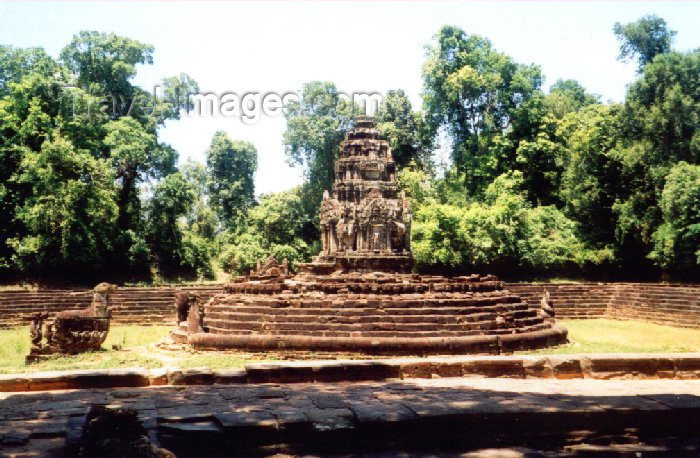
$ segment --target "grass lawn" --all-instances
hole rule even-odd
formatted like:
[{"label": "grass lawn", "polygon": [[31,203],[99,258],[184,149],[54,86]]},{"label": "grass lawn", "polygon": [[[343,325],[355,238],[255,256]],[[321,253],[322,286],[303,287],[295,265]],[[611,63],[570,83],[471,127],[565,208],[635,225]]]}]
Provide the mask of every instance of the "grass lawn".
[{"label": "grass lawn", "polygon": [[665,326],[642,321],[631,321],[604,319],[586,319],[582,320],[556,320],[558,324],[568,329],[569,343],[558,347],[526,352],[520,354],[553,354],[576,353],[620,353],[647,352],[651,353],[674,352],[700,352],[700,330]]},{"label": "grass lawn", "polygon": [[[164,326],[112,326],[101,351],[84,353],[70,356],[56,356],[43,361],[25,365],[24,360],[29,351],[29,327],[22,327],[0,330],[0,373],[54,370],[116,368],[121,367],[144,367],[149,368],[162,367],[162,361],[148,356],[147,345],[156,342],[166,336],[171,327]],[[123,350],[112,350],[112,345],[121,345]]]},{"label": "grass lawn", "polygon": [[[41,362],[25,365],[24,359],[29,350],[29,334],[28,327],[0,329],[0,373],[10,373],[53,370],[135,367],[155,368],[168,366],[175,367],[209,367],[213,369],[240,368],[248,361],[277,359],[312,358],[328,359],[333,357],[348,358],[352,356],[346,354],[338,355],[304,353],[298,354],[225,352],[198,352],[163,350],[152,345],[167,335],[171,327],[161,326],[118,326],[112,326],[102,350],[73,356],[56,356]],[[693,352],[700,351],[700,330],[669,327],[638,321],[623,321],[603,319],[561,320],[557,322],[569,330],[570,343],[553,348],[521,353],[526,354],[561,354],[568,353]],[[121,350],[113,350],[112,345],[121,345]]]}]

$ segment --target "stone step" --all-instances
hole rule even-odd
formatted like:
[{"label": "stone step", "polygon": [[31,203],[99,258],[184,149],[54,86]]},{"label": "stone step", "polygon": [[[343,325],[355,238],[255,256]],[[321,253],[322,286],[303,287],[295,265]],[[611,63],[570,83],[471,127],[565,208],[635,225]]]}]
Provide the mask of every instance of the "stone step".
[{"label": "stone step", "polygon": [[[500,328],[493,320],[478,321],[460,324],[440,323],[409,323],[393,322],[356,323],[316,322],[263,321],[253,322],[219,318],[205,318],[204,327],[233,330],[268,331],[272,330],[289,332],[304,331],[321,331],[331,335],[335,332],[340,331],[359,332],[363,333],[371,331],[394,331],[399,332],[422,331],[452,331],[457,332],[490,330]],[[542,318],[533,318],[516,319],[512,326],[523,327],[542,323]],[[513,328],[508,330],[512,332]]]},{"label": "stone step", "polygon": [[[303,329],[287,330],[267,329],[260,331],[256,331],[248,329],[228,329],[209,325],[208,330],[211,334],[230,335],[285,336],[305,336],[347,338],[360,336],[374,338],[384,337],[415,338],[455,337],[474,336],[513,335],[513,329],[461,330],[457,331],[444,329],[420,331],[370,330],[330,330],[320,331],[316,329]],[[517,334],[548,329],[548,325],[541,324],[519,327]]]},{"label": "stone step", "polygon": [[495,304],[490,306],[476,307],[417,307],[413,308],[375,307],[342,308],[322,307],[272,307],[249,305],[223,305],[213,304],[206,307],[206,313],[214,312],[223,313],[246,313],[256,315],[268,314],[273,315],[284,315],[293,314],[302,316],[311,315],[324,315],[331,314],[339,316],[354,316],[369,313],[379,313],[393,316],[406,315],[468,315],[478,313],[501,313],[517,311],[537,310],[523,303],[516,304]]},{"label": "stone step", "polygon": [[[494,313],[472,313],[464,315],[449,314],[435,315],[418,314],[414,315],[393,315],[388,311],[382,314],[378,314],[371,310],[367,310],[363,313],[340,315],[331,313],[312,315],[304,315],[296,314],[294,310],[286,310],[282,313],[276,309],[275,313],[255,314],[241,312],[219,311],[215,309],[207,312],[206,319],[226,319],[244,322],[269,321],[279,321],[309,323],[314,322],[359,323],[382,323],[386,322],[405,323],[429,323],[454,324],[483,321],[494,321],[498,315]],[[510,318],[519,319],[537,316],[537,311],[532,310],[502,312],[501,316],[506,320]]]}]

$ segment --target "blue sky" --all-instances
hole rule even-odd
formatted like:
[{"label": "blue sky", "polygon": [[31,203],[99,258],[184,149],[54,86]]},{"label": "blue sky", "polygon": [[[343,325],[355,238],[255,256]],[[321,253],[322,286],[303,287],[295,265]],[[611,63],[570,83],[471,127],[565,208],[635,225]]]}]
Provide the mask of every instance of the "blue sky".
[{"label": "blue sky", "polygon": [[[285,92],[298,90],[305,81],[333,80],[342,91],[380,91],[403,87],[416,107],[421,107],[421,69],[426,45],[443,24],[460,25],[466,32],[487,36],[496,48],[520,62],[541,65],[547,87],[559,78],[576,78],[590,91],[601,95],[604,100],[623,101],[626,86],[635,78],[635,66],[617,61],[618,44],[612,32],[614,22],[630,22],[646,14],[658,14],[677,32],[675,49],[686,50],[700,47],[700,2],[604,1],[427,2],[410,1],[262,2],[223,1],[205,2],[166,1],[146,2],[25,2],[0,0],[0,43],[19,47],[40,46],[55,57],[79,30],[94,30],[117,33],[155,45],[154,65],[140,67],[136,82],[149,89],[163,77],[185,72],[199,81],[201,91],[247,93]],[[257,193],[283,190],[301,182],[301,171],[286,165],[282,140],[285,123],[282,117],[262,118],[252,126],[231,118],[188,118],[167,124],[159,136],[178,150],[182,161],[192,159],[202,161],[214,131],[226,130],[232,138],[252,141],[258,149],[260,166],[256,178]]]}]

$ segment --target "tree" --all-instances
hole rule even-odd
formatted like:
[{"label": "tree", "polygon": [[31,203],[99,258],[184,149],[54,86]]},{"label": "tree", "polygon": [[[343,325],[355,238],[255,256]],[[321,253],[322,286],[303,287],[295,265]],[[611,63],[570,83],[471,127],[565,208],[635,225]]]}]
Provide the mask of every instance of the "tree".
[{"label": "tree", "polygon": [[78,274],[87,279],[94,279],[104,265],[111,248],[110,240],[117,214],[117,209],[114,203],[114,179],[107,161],[93,158],[90,154],[76,150],[70,141],[54,132],[51,140],[45,141],[39,152],[29,151],[24,152],[19,170],[10,180],[14,182],[27,185],[30,190],[16,210],[16,217],[23,227],[22,234],[7,241],[14,251],[13,263],[25,272],[58,278]]},{"label": "tree", "polygon": [[279,261],[287,259],[291,268],[295,269],[298,263],[308,261],[312,253],[318,250],[318,241],[308,236],[314,234],[311,216],[305,212],[300,186],[284,192],[266,194],[260,197],[259,204],[249,209],[246,221],[247,225],[244,233],[228,239],[221,257],[224,269],[240,274],[247,273],[259,261],[271,255]]},{"label": "tree", "polygon": [[[71,241],[76,251],[96,249],[101,261],[91,263],[91,272],[115,279],[144,277],[148,272],[149,248],[146,242],[146,223],[141,205],[143,185],[174,172],[177,152],[157,140],[157,127],[169,119],[177,119],[184,104],[176,105],[172,94],[178,89],[190,91],[197,84],[186,75],[165,79],[163,86],[165,93],[161,111],[137,110],[123,117],[134,98],[147,96],[146,92],[132,83],[138,63],[151,63],[152,48],[136,41],[110,34],[83,31],[62,51],[62,61],[55,61],[41,49],[17,49],[0,46],[0,219],[0,269],[22,273],[47,271],[45,260],[54,259],[57,267],[62,261],[51,252],[57,246],[48,234],[41,237],[46,243],[47,257],[31,255],[31,238],[35,229],[28,208],[37,209],[54,198],[54,190],[31,178],[22,164],[32,164],[45,147],[63,151],[60,159],[44,167],[59,190],[63,179],[67,184],[77,180],[52,167],[65,167],[77,156],[92,168],[108,166],[111,183],[111,193],[102,193],[104,209],[117,207],[115,224],[105,222],[94,228],[94,240],[78,229],[71,228],[82,241]],[[106,98],[114,94],[123,107],[114,110]],[[81,253],[73,266],[81,265],[88,255]],[[87,282],[87,276],[81,274],[80,279]],[[86,107],[92,107],[88,117]]]},{"label": "tree", "polygon": [[403,90],[389,90],[381,103],[375,116],[379,132],[388,142],[392,150],[393,157],[399,170],[407,165],[412,161],[421,166],[430,167],[430,148],[421,114],[412,110],[411,104]]},{"label": "tree", "polygon": [[[41,75],[45,78],[51,78],[58,73],[65,73],[65,69],[45,52],[42,48],[14,48],[10,46],[0,45],[0,97],[6,96],[10,91],[10,83],[18,83],[25,77],[31,74],[37,74]],[[64,74],[60,77],[67,77]]]},{"label": "tree", "polygon": [[618,59],[628,61],[632,60],[636,57],[638,60],[638,72],[642,72],[643,66],[652,61],[654,57],[660,54],[667,54],[671,49],[671,45],[676,32],[669,29],[668,28],[665,20],[655,15],[647,15],[634,22],[622,25],[618,22],[614,24],[613,31],[616,36],[621,43]]},{"label": "tree", "polygon": [[656,164],[666,161],[684,161],[695,163],[700,162],[700,49],[686,53],[670,52],[656,58],[644,68],[640,78],[629,87],[625,102],[626,116],[629,120],[630,128],[626,134],[631,140],[647,142],[648,146],[645,153],[645,158]]},{"label": "tree", "polygon": [[673,269],[691,278],[699,273],[700,261],[700,165],[692,165],[682,161],[674,165],[666,177],[660,203],[663,221],[652,236],[653,248],[649,256],[659,266],[668,270]]},{"label": "tree", "polygon": [[302,191],[305,195],[304,200],[307,206],[307,212],[317,216],[324,190],[330,190],[333,182],[334,166],[340,144],[345,134],[351,128],[355,115],[360,113],[356,106],[342,98],[332,82],[313,81],[303,85],[301,100],[289,103],[285,115],[287,122],[287,128],[284,135],[285,152],[290,163],[303,166],[306,182]]},{"label": "tree", "polygon": [[558,129],[558,134],[563,140],[565,153],[558,162],[563,169],[559,189],[559,195],[564,210],[568,216],[578,221],[580,230],[586,241],[596,246],[611,246],[615,244],[616,217],[613,211],[613,205],[626,187],[622,179],[622,165],[619,160],[623,131],[622,107],[618,105],[590,105],[564,117]]},{"label": "tree", "polygon": [[468,268],[487,269],[512,274],[515,266],[522,271],[542,271],[570,266],[581,266],[586,263],[599,263],[610,258],[611,254],[608,250],[590,250],[581,240],[576,230],[575,223],[554,206],[531,206],[522,189],[524,183],[522,173],[517,171],[499,176],[485,189],[483,201],[461,206],[445,203],[438,204],[429,201],[424,205],[419,205],[414,220],[412,231],[412,250],[418,267],[424,270],[449,269],[461,272]]},{"label": "tree", "polygon": [[170,276],[178,273],[183,265],[183,229],[179,221],[190,213],[197,196],[194,189],[181,173],[177,172],[167,176],[155,186],[152,197],[149,201],[147,209],[148,218],[147,233],[149,245],[156,260],[156,264],[163,275]]},{"label": "tree", "polygon": [[642,258],[636,263],[643,265],[646,256],[652,249],[654,243],[652,237],[664,220],[660,204],[667,176],[674,165],[681,161],[691,164],[700,164],[700,50],[686,53],[671,52],[656,57],[644,67],[641,77],[630,86],[624,105],[624,128],[623,134],[624,148],[619,149],[618,160],[622,165],[621,184],[613,209],[617,217],[616,236],[619,242],[628,246],[623,256],[629,259]]},{"label": "tree", "polygon": [[257,167],[257,151],[251,143],[231,140],[225,132],[221,131],[214,134],[211,144],[206,153],[207,169],[209,180],[210,203],[226,228],[235,229],[241,224],[246,212],[255,203],[254,186],[254,177]]},{"label": "tree", "polygon": [[61,51],[61,58],[69,69],[77,76],[77,81],[80,86],[92,93],[96,92],[106,95],[122,96],[129,101],[133,95],[135,87],[129,82],[136,74],[136,64],[152,64],[153,46],[145,44],[133,39],[95,31],[82,31]]},{"label": "tree", "polygon": [[200,163],[192,161],[189,161],[181,167],[181,172],[185,179],[195,192],[196,199],[191,212],[186,217],[186,225],[189,231],[211,242],[215,240],[218,231],[218,227],[216,213],[209,204],[209,179],[206,166]]},{"label": "tree", "polygon": [[[67,131],[95,156],[109,158],[120,186],[117,201],[119,213],[114,255],[111,265],[116,271],[146,274],[145,219],[141,205],[141,185],[164,177],[176,170],[177,152],[168,145],[157,142],[157,127],[169,119],[178,119],[180,111],[188,106],[174,101],[174,93],[191,91],[197,84],[185,74],[163,80],[164,100],[150,100],[150,94],[132,83],[138,64],[152,64],[153,47],[135,40],[117,35],[91,31],[83,31],[73,37],[73,41],[61,51],[61,58],[67,68],[74,74],[78,92],[98,107],[104,108],[86,121],[72,118],[65,124]],[[157,111],[152,110],[153,105],[163,108]]]},{"label": "tree", "polygon": [[548,111],[558,119],[562,119],[565,115],[579,110],[587,106],[599,103],[599,96],[590,94],[576,80],[563,80],[559,79],[551,86],[550,90],[545,99],[545,105]]},{"label": "tree", "polygon": [[465,174],[465,186],[470,194],[480,194],[495,177],[512,168],[515,158],[517,132],[528,126],[516,124],[526,119],[520,112],[532,97],[539,94],[542,78],[539,68],[534,65],[520,65],[506,55],[494,50],[488,39],[475,35],[468,35],[457,27],[445,26],[436,35],[434,44],[428,48],[428,56],[423,68],[424,103],[427,123],[434,137],[443,127],[451,137],[453,161],[459,172]]}]

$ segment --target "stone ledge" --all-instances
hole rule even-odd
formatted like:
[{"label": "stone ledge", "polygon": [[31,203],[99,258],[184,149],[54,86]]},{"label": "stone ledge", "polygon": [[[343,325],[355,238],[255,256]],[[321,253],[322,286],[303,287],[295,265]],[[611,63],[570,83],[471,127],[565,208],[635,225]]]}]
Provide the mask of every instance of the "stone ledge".
[{"label": "stone ledge", "polygon": [[0,375],[0,392],[12,392],[173,385],[196,385],[262,383],[293,383],[359,381],[373,381],[397,379],[460,377],[466,376],[483,377],[574,379],[578,378],[599,379],[700,379],[700,353],[668,353],[664,354],[582,354],[503,356],[450,356],[423,358],[400,358],[369,360],[345,360],[248,363],[244,369],[213,370],[209,368],[126,369],[59,371]]},{"label": "stone ledge", "polygon": [[303,350],[355,352],[369,354],[400,355],[419,354],[423,355],[438,354],[493,354],[510,353],[514,351],[547,347],[567,342],[567,330],[558,326],[553,326],[549,329],[511,334],[485,335],[477,335],[457,337],[348,337],[293,335],[263,335],[251,334],[247,335],[199,333],[189,335],[188,342],[195,349],[244,349],[253,351],[270,350]]}]

